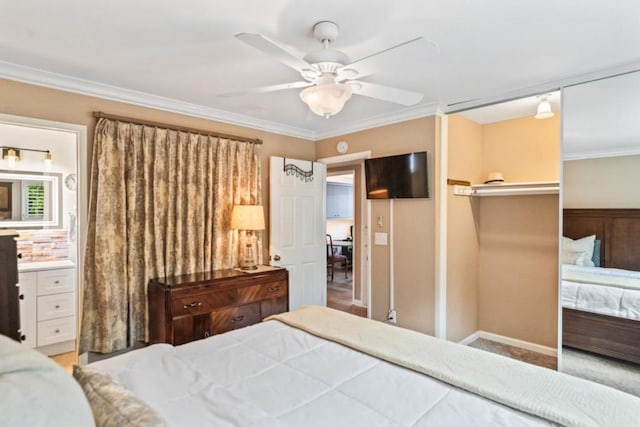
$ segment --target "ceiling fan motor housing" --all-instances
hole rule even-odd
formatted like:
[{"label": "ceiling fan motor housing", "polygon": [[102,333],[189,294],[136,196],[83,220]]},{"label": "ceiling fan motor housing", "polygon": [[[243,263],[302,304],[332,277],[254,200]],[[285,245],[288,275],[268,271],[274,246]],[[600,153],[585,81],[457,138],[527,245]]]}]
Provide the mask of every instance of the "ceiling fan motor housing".
[{"label": "ceiling fan motor housing", "polygon": [[339,29],[337,24],[331,21],[320,21],[314,25],[313,30],[314,35],[320,42],[324,43],[325,41],[332,42],[338,37]]}]

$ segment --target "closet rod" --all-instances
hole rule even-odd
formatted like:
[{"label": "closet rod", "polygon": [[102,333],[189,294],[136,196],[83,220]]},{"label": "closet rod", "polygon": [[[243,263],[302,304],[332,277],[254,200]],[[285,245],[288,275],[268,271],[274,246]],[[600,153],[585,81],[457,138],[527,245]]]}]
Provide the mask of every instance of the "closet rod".
[{"label": "closet rod", "polygon": [[136,119],[128,117],[110,114],[99,111],[93,113],[94,118],[102,118],[141,125],[155,127],[172,130],[207,135],[227,139],[257,144],[261,144],[264,142],[260,139],[243,137],[239,136],[215,132],[194,128],[158,122],[140,119]]}]

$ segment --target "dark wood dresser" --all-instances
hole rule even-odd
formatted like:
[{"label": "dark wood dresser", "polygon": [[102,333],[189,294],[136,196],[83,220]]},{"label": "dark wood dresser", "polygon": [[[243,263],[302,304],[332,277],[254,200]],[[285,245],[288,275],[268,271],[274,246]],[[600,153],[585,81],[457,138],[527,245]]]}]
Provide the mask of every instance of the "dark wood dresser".
[{"label": "dark wood dresser", "polygon": [[148,287],[149,319],[149,343],[169,343],[175,345],[181,344],[257,323],[270,315],[288,311],[288,273],[286,269],[260,266],[258,271],[249,273],[234,269],[218,270],[151,280]]},{"label": "dark wood dresser", "polygon": [[13,231],[0,230],[0,333],[16,340],[21,341],[20,327],[19,298],[17,262],[17,250],[15,237],[17,237],[17,233]]}]

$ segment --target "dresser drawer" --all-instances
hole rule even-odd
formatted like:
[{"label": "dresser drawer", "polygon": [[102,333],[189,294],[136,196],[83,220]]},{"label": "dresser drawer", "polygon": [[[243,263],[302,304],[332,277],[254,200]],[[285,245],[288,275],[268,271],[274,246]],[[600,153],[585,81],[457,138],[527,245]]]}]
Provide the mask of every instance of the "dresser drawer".
[{"label": "dresser drawer", "polygon": [[76,314],[76,292],[69,292],[71,293],[66,293],[42,296],[37,297],[37,319],[40,321],[55,319],[64,317],[73,316]]},{"label": "dresser drawer", "polygon": [[240,306],[233,308],[215,311],[211,313],[211,334],[217,334],[222,333],[260,322],[260,303],[254,303]]},{"label": "dresser drawer", "polygon": [[223,291],[200,293],[192,295],[179,297],[172,300],[171,307],[172,318],[185,315],[196,315],[205,314],[218,309],[230,306],[235,305],[237,293],[236,289],[229,289]]},{"label": "dresser drawer", "polygon": [[37,345],[42,346],[68,341],[76,339],[76,318],[75,316],[69,317],[38,322]]},{"label": "dresser drawer", "polygon": [[264,284],[243,287],[238,289],[238,300],[240,304],[278,297],[287,296],[287,281],[276,281]]},{"label": "dresser drawer", "polygon": [[57,269],[59,270],[37,271],[37,292],[38,296],[60,293],[73,292],[75,291],[74,277],[74,269]]}]

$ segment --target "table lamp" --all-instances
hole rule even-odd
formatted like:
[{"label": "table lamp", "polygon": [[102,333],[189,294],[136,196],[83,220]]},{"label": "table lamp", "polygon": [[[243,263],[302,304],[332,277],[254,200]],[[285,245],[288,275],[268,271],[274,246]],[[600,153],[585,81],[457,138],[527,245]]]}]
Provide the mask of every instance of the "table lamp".
[{"label": "table lamp", "polygon": [[234,205],[231,220],[231,228],[233,229],[246,231],[245,235],[241,238],[241,257],[240,268],[244,270],[253,270],[257,269],[257,238],[253,230],[261,230],[265,229],[264,214],[262,205]]}]

